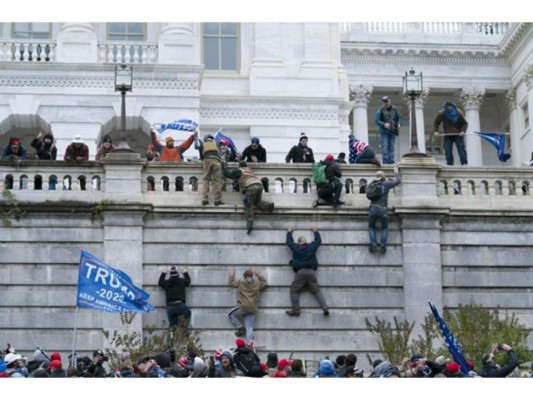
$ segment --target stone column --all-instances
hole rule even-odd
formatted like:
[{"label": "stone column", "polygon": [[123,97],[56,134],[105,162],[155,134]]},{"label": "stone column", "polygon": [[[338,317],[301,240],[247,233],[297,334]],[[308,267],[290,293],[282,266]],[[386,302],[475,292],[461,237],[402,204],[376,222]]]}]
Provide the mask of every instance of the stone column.
[{"label": "stone column", "polygon": [[519,167],[523,158],[521,153],[522,151],[520,144],[519,119],[519,115],[517,107],[516,96],[516,88],[512,88],[508,90],[506,96],[506,100],[509,112],[510,137],[511,141],[512,156],[510,161],[514,167]]},{"label": "stone column", "polygon": [[468,131],[469,135],[466,136],[466,144],[468,160],[468,165],[473,166],[480,166],[483,164],[481,144],[481,137],[471,133],[475,131],[480,131],[480,107],[483,101],[485,94],[485,89],[472,88],[470,89],[463,89],[461,92],[460,97],[462,101],[465,112],[465,117],[469,124]]},{"label": "stone column", "polygon": [[365,86],[361,84],[355,87],[350,87],[350,101],[353,101],[353,118],[352,133],[357,139],[368,143],[368,132],[369,128],[368,123],[368,105],[370,101],[373,90],[373,86]]},{"label": "stone column", "polygon": [[188,23],[164,23],[162,28],[158,42],[158,64],[197,65],[201,63],[201,37],[199,23]]},{"label": "stone column", "polygon": [[424,322],[424,318],[430,311],[427,300],[430,300],[437,308],[442,309],[443,301],[441,259],[441,244],[440,219],[449,212],[449,208],[440,207],[437,195],[437,175],[439,167],[433,158],[404,158],[399,165],[402,178],[401,191],[401,205],[394,207],[394,211],[401,220],[402,253],[404,302],[404,311],[405,319],[410,322],[415,322],[413,338],[422,333],[420,325]]},{"label": "stone column", "polygon": [[525,149],[525,153],[522,161],[529,161],[531,157],[531,152],[533,148],[533,89],[533,64],[529,64],[525,69],[524,76],[528,92],[527,93],[528,115],[529,123],[529,127],[530,133],[525,137],[523,142],[521,148]]},{"label": "stone column", "polygon": [[97,44],[97,37],[92,23],[66,23],[63,24],[57,37],[57,44],[56,61],[70,63],[96,63],[98,51]]},{"label": "stone column", "polygon": [[348,137],[350,133],[349,120],[349,116],[352,108],[350,102],[342,102],[339,108],[339,122],[340,128],[339,135],[339,139],[341,151],[346,153],[346,160],[348,160],[349,153],[348,150],[348,141],[349,143]]}]

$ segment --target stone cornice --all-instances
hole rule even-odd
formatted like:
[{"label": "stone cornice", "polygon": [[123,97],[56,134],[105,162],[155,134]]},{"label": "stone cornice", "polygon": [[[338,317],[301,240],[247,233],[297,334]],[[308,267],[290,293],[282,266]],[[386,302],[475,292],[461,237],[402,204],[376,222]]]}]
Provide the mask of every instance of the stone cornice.
[{"label": "stone cornice", "polygon": [[[91,88],[114,89],[114,78],[92,77],[58,77],[50,76],[46,77],[40,76],[30,76],[26,75],[22,76],[0,76],[0,87],[23,87],[64,88],[68,87],[77,88]],[[198,90],[199,84],[198,79],[144,79],[134,79],[133,84],[136,89],[150,89],[173,90]]]},{"label": "stone cornice", "polygon": [[390,63],[425,64],[474,64],[507,65],[506,59],[498,57],[492,52],[488,52],[481,57],[476,57],[472,54],[459,52],[447,55],[435,56],[424,55],[423,53],[413,54],[394,54],[386,55],[380,54],[378,50],[372,51],[366,49],[355,52],[355,54],[343,54],[341,60],[344,65],[352,63],[367,62]]},{"label": "stone cornice", "polygon": [[532,23],[518,23],[513,26],[506,34],[501,43],[500,48],[502,54],[507,57],[512,53],[518,44],[533,25]]},{"label": "stone cornice", "polygon": [[200,117],[203,119],[254,119],[279,120],[308,120],[337,121],[339,117],[338,112],[334,111],[324,111],[290,110],[282,109],[262,108],[258,109],[250,108],[202,108],[200,111]]}]

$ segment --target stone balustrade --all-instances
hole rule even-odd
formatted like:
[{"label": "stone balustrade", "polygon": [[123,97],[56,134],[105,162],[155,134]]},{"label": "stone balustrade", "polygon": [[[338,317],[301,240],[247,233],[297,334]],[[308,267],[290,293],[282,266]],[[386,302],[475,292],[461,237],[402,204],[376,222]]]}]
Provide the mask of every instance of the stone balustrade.
[{"label": "stone balustrade", "polygon": [[56,49],[56,42],[51,40],[37,39],[28,40],[18,39],[0,41],[0,62],[41,62],[46,63],[55,61]]},{"label": "stone balustrade", "polygon": [[105,41],[98,43],[98,56],[99,62],[121,64],[152,64],[157,62],[158,58],[158,47],[157,43],[143,42],[127,42]]}]

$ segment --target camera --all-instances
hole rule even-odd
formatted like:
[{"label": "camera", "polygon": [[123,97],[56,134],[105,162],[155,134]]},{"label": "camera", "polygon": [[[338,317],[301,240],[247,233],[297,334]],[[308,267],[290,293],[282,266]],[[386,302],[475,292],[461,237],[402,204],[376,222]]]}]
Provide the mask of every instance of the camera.
[{"label": "camera", "polygon": [[102,362],[108,362],[109,361],[109,357],[107,356],[103,356],[102,358]]}]

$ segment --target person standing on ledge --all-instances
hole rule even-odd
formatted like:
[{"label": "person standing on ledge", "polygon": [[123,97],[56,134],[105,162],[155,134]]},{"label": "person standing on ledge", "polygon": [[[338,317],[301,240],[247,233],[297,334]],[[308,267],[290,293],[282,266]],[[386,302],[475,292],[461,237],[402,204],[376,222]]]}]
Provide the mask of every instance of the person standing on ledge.
[{"label": "person standing on ledge", "polygon": [[465,146],[464,137],[468,128],[468,124],[461,110],[458,110],[455,104],[447,100],[444,104],[444,108],[437,113],[434,122],[434,136],[439,137],[439,127],[442,122],[444,133],[444,148],[447,165],[454,165],[453,150],[453,144],[455,143],[460,159],[462,165],[468,165],[467,154]]},{"label": "person standing on ledge", "polygon": [[378,109],[375,116],[375,123],[379,127],[381,142],[381,148],[383,164],[394,164],[395,148],[396,137],[398,136],[400,128],[402,124],[402,117],[400,113],[392,104],[388,96],[382,97],[383,106]]}]

